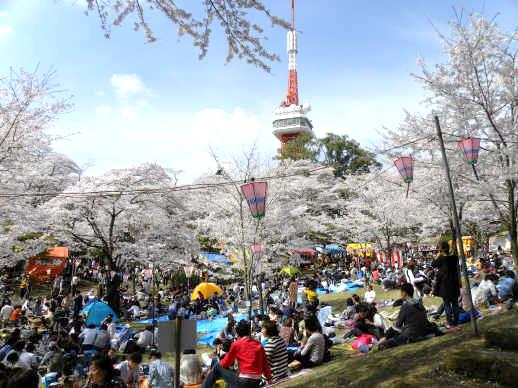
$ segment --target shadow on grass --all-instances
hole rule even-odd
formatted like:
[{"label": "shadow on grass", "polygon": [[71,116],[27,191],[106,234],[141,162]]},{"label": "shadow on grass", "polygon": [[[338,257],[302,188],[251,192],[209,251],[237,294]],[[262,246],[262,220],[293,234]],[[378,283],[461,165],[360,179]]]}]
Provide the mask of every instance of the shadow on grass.
[{"label": "shadow on grass", "polygon": [[[469,379],[443,371],[441,367],[446,356],[450,352],[462,349],[469,352],[475,349],[484,348],[483,339],[472,337],[470,325],[463,325],[462,332],[455,334],[449,334],[428,340],[358,357],[352,357],[350,352],[345,345],[337,346],[332,353],[333,357],[332,361],[323,366],[316,368],[308,374],[279,385],[281,387],[298,387],[302,386],[326,388],[327,387],[413,387],[417,386],[424,387],[444,386],[453,387],[467,386],[476,387],[495,387],[494,383]],[[492,326],[518,327],[518,312],[510,311],[478,321],[482,332]]]}]

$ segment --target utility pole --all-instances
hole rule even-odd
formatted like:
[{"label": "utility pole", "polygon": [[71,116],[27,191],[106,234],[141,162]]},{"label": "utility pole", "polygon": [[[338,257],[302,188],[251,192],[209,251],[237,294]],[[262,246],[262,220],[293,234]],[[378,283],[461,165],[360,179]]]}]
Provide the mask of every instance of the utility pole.
[{"label": "utility pole", "polygon": [[453,187],[451,177],[450,170],[443,139],[442,132],[438,116],[436,114],[434,117],[438,138],[439,140],[444,167],[449,189],[450,198],[452,207],[452,212],[455,226],[457,243],[459,248],[458,251],[460,254],[462,271],[466,289],[470,304],[470,320],[472,329],[475,336],[479,336],[477,325],[475,318],[475,311],[471,291],[470,282],[467,270],[466,258],[464,253],[462,235]]}]

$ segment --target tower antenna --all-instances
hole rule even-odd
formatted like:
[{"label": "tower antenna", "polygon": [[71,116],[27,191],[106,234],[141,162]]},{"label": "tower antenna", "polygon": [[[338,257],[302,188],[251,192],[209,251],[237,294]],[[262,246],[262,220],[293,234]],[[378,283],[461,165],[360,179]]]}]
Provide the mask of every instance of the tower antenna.
[{"label": "tower antenna", "polygon": [[292,22],[291,29],[287,34],[287,50],[289,59],[288,66],[288,89],[286,97],[284,101],[282,101],[281,106],[286,107],[293,105],[299,105],[298,86],[296,56],[297,58],[297,38],[295,28],[295,0],[292,0],[291,3],[292,7],[291,10],[292,14],[291,15]]},{"label": "tower antenna", "polygon": [[293,32],[295,29],[295,0],[292,0],[292,4],[291,21],[291,28]]}]

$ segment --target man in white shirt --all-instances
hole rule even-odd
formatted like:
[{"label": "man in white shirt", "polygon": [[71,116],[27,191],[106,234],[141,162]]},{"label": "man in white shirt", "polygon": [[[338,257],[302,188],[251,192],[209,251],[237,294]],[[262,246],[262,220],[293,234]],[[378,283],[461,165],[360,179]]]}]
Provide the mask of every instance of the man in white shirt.
[{"label": "man in white shirt", "polygon": [[134,319],[138,319],[140,316],[140,307],[138,304],[134,304],[128,309],[128,313],[130,313]]},{"label": "man in white shirt", "polygon": [[142,353],[136,352],[129,355],[128,360],[124,361],[115,367],[119,370],[121,380],[129,387],[133,387],[138,385],[139,381],[139,367],[142,360]]},{"label": "man in white shirt", "polygon": [[10,315],[14,311],[14,307],[11,304],[7,303],[8,304],[4,305],[0,311],[0,319],[2,323],[3,327],[4,326],[8,323]]},{"label": "man in white shirt", "polygon": [[99,331],[97,333],[94,344],[94,348],[99,351],[102,351],[110,348],[110,336],[107,329],[107,326],[104,322],[100,327]]},{"label": "man in white shirt", "polygon": [[136,335],[136,340],[137,338],[136,345],[143,351],[145,351],[147,347],[151,346],[153,342],[153,327],[151,326],[146,326],[145,330],[141,332]]},{"label": "man in white shirt", "polygon": [[365,302],[369,304],[371,304],[375,302],[376,297],[376,293],[373,289],[372,285],[368,285],[367,288],[367,290],[365,294]]},{"label": "man in white shirt", "polygon": [[33,343],[29,342],[26,346],[24,351],[20,354],[19,358],[19,362],[24,364],[27,368],[32,369],[37,369],[39,365],[39,362],[38,357],[34,354],[35,350],[35,347]]},{"label": "man in white shirt", "polygon": [[82,342],[82,350],[90,350],[94,348],[95,340],[96,340],[97,332],[95,327],[96,326],[92,324],[82,330],[78,337]]},{"label": "man in white shirt", "polygon": [[72,293],[74,293],[77,288],[79,284],[79,277],[76,275],[75,275],[72,277],[71,284]]}]

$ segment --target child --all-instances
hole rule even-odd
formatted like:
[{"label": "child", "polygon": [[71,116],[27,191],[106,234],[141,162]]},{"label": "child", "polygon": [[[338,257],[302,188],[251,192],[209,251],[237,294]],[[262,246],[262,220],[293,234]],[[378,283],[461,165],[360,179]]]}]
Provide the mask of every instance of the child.
[{"label": "child", "polygon": [[306,284],[303,295],[304,318],[305,320],[313,318],[316,316],[316,313],[319,303],[318,297],[316,291],[316,286],[315,281],[309,280]]},{"label": "child", "polygon": [[367,290],[365,294],[365,301],[367,304],[371,304],[375,302],[376,297],[376,293],[373,289],[372,285],[368,285]]},{"label": "child", "polygon": [[346,308],[342,313],[342,319],[349,321],[353,319],[355,314],[356,310],[354,302],[352,298],[347,298],[346,303]]}]

